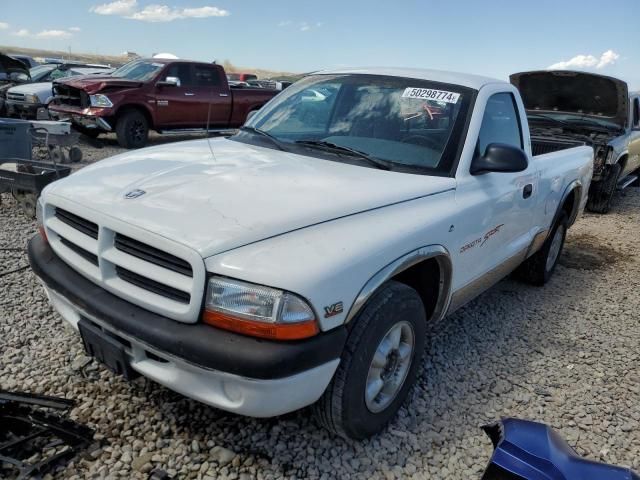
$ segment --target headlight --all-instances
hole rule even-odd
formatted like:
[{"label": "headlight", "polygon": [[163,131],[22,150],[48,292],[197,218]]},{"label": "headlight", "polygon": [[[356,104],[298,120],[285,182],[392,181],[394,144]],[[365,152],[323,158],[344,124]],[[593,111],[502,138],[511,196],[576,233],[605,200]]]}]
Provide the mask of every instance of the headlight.
[{"label": "headlight", "polygon": [[32,103],[37,104],[35,103],[40,103],[39,97],[37,95],[33,94],[28,94],[24,96],[26,104],[27,103]]},{"label": "headlight", "polygon": [[319,331],[314,312],[307,302],[293,293],[240,281],[213,276],[208,282],[203,321],[216,327],[248,335],[278,340],[293,340],[315,336]]},{"label": "headlight", "polygon": [[95,94],[97,95],[90,95],[90,105],[93,107],[97,107],[108,108],[113,106],[113,105],[109,98],[105,95],[99,94]]}]

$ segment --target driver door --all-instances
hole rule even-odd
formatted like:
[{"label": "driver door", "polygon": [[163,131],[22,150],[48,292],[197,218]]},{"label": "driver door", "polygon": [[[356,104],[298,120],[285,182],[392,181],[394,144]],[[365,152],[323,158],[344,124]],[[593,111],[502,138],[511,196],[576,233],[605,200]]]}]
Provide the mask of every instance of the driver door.
[{"label": "driver door", "polygon": [[193,85],[191,64],[187,63],[173,63],[167,68],[163,74],[159,76],[159,81],[164,81],[168,77],[178,78],[179,82],[177,86],[156,86],[155,96],[156,110],[156,115],[159,127],[185,128],[197,123],[197,118],[200,110],[194,108],[195,95],[192,91]]},{"label": "driver door", "polygon": [[[531,161],[525,171],[512,173],[502,172],[493,172],[475,175],[465,172],[459,176],[456,197],[460,203],[464,216],[456,227],[459,242],[453,255],[457,257],[459,276],[455,284],[459,287],[485,282],[489,284],[501,278],[522,261],[532,240],[532,227],[535,222],[532,208],[536,201],[538,191],[537,172]],[[520,121],[518,105],[513,94],[509,92],[499,92],[490,96],[487,102],[474,155],[484,155],[487,146],[493,143],[508,144],[524,150],[524,139]]]}]

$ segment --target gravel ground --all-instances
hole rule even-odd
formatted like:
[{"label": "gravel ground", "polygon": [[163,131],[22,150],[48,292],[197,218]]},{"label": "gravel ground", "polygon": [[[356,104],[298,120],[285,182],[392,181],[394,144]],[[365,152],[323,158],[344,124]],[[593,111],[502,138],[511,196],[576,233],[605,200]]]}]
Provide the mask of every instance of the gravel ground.
[{"label": "gravel ground", "polygon": [[[507,279],[452,316],[432,338],[419,383],[399,416],[384,433],[360,444],[331,437],[311,420],[308,409],[268,421],[250,419],[219,411],[182,397],[143,378],[129,384],[84,357],[80,341],[51,309],[34,275],[28,270],[0,277],[0,388],[58,395],[79,401],[70,416],[95,428],[100,448],[77,459],[65,469],[55,473],[54,478],[145,478],[152,467],[161,467],[181,478],[273,479],[277,478],[456,479],[479,478],[493,449],[479,427],[504,415],[543,421],[556,428],[578,452],[590,458],[640,469],[640,349],[640,265],[637,248],[640,231],[640,189],[634,188],[616,196],[613,212],[605,216],[585,215],[570,232],[565,252],[553,280],[544,288],[534,288]],[[0,207],[0,248],[24,247],[36,225],[21,215],[6,194]],[[23,252],[0,250],[1,273],[27,263]],[[114,141],[108,138],[102,150],[85,148],[85,156],[92,161],[118,152]],[[166,141],[155,137],[152,143]]]}]

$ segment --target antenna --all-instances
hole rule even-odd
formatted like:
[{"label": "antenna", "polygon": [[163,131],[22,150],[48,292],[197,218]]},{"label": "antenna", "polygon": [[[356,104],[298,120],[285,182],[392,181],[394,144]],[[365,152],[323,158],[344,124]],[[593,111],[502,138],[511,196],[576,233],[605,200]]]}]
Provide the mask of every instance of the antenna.
[{"label": "antenna", "polygon": [[210,151],[215,162],[216,161],[217,162],[210,139],[210,133],[209,129],[210,123],[210,115],[211,111],[212,103],[211,97],[209,97],[208,104],[208,109],[206,126],[205,133]]}]

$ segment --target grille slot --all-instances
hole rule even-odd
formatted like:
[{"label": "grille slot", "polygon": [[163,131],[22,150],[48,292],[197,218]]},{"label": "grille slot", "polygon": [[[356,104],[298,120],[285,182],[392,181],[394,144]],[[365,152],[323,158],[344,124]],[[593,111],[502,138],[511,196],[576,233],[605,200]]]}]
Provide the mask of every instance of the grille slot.
[{"label": "grille slot", "polygon": [[55,212],[56,217],[61,221],[84,234],[95,239],[98,239],[98,225],[63,209],[57,208],[56,207]]},{"label": "grille slot", "polygon": [[86,260],[97,266],[99,265],[97,256],[60,236],[59,238],[61,243],[68,248]]},{"label": "grille slot", "polygon": [[137,274],[120,266],[116,265],[115,269],[117,274],[121,279],[138,287],[159,295],[184,304],[189,304],[191,298],[189,293],[176,289]]},{"label": "grille slot", "polygon": [[116,232],[115,239],[115,247],[119,250],[133,256],[162,267],[187,276],[192,277],[193,273],[191,265],[184,260],[175,256],[141,242]]}]

